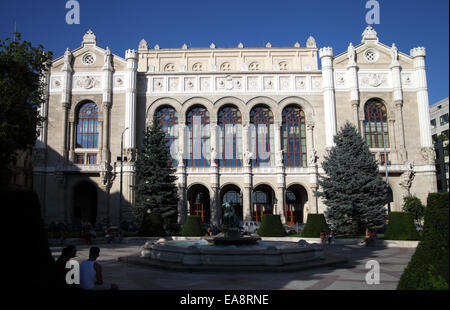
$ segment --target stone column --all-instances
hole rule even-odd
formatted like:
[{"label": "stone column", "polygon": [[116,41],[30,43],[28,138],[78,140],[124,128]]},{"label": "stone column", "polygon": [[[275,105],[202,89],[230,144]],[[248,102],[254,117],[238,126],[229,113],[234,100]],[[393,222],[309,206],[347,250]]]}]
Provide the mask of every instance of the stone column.
[{"label": "stone column", "polygon": [[326,143],[326,147],[329,148],[334,145],[333,138],[337,131],[336,124],[335,96],[334,89],[333,64],[333,49],[330,47],[324,47],[319,50],[319,55],[321,60],[322,66],[323,93],[324,103],[325,127],[326,135],[325,133]]},{"label": "stone column", "polygon": [[127,62],[126,85],[126,94],[125,127],[129,129],[125,132],[124,141],[124,148],[128,150],[129,149],[135,149],[136,145],[136,112],[137,72],[137,63],[138,55],[135,50],[127,50],[125,56]]},{"label": "stone column", "polygon": [[285,199],[284,195],[285,191],[285,177],[284,156],[281,144],[281,132],[282,120],[276,120],[274,125],[275,125],[274,131],[275,135],[275,158],[277,178],[277,183],[276,196],[277,202],[275,207],[274,214],[280,215],[282,223],[285,223],[285,202],[284,204]]},{"label": "stone column", "polygon": [[350,102],[352,106],[352,112],[353,120],[354,124],[361,133],[361,131],[359,120],[358,109],[360,102],[359,92],[358,75],[358,68],[355,62],[351,60],[350,60],[347,66],[347,76],[349,80],[350,96]]},{"label": "stone column", "polygon": [[69,121],[69,145],[69,161],[73,162],[75,161],[75,157],[76,139],[76,130],[75,121],[73,120],[74,121]]},{"label": "stone column", "polygon": [[210,182],[212,191],[210,200],[211,220],[212,225],[217,227],[221,221],[222,215],[220,202],[219,195],[220,188],[219,173],[219,168],[217,162],[217,151],[218,147],[217,134],[218,125],[217,127],[217,119],[211,116],[210,123],[210,172]]},{"label": "stone column", "polygon": [[178,222],[180,225],[184,225],[187,215],[187,208],[188,210],[187,201],[186,174],[186,168],[184,160],[186,152],[185,147],[185,133],[186,127],[184,118],[180,116],[178,127],[178,155],[177,159],[178,163],[177,171],[178,183],[178,194],[179,198],[178,209]]},{"label": "stone column", "polygon": [[425,63],[426,51],[424,47],[418,47],[411,50],[410,53],[414,60],[415,75],[416,79],[417,87],[417,99],[419,120],[420,132],[420,139],[422,148],[432,148],[433,146],[431,135],[431,131],[429,111],[429,106],[428,93],[426,72],[425,67]]},{"label": "stone column", "polygon": [[110,114],[110,110],[112,102],[112,75],[113,71],[112,60],[112,55],[108,47],[107,48],[104,58],[103,75],[103,101],[102,105],[103,115],[103,129],[102,133],[103,137],[102,144],[102,157],[103,161],[109,164],[110,162],[110,147],[109,140]]},{"label": "stone column", "polygon": [[396,57],[394,57],[390,66],[393,85],[393,98],[395,106],[395,125],[392,132],[395,132],[396,142],[395,148],[397,150],[400,163],[403,163],[407,158],[406,150],[405,145],[404,130],[402,109],[403,105],[403,97],[401,79],[401,67]]},{"label": "stone column", "polygon": [[396,123],[395,121],[396,126],[395,127],[396,135],[398,142],[399,161],[400,159],[401,163],[404,163],[408,158],[408,156],[405,145],[404,127],[403,116],[403,101],[396,101],[395,104],[395,115]]},{"label": "stone column", "polygon": [[69,133],[68,122],[68,116],[70,108],[71,100],[72,76],[73,70],[72,65],[73,55],[67,48],[64,57],[64,64],[61,71],[63,72],[63,78],[61,98],[61,102],[63,109],[63,117],[62,122],[63,122],[62,126],[63,130],[63,143],[62,154],[65,161],[69,160],[68,159],[68,137]]},{"label": "stone column", "polygon": [[244,178],[243,206],[243,220],[252,220],[252,171],[251,160],[252,154],[250,153],[249,136],[248,138],[249,132],[249,124],[248,120],[243,119],[242,135],[243,147],[243,165],[242,169]]}]

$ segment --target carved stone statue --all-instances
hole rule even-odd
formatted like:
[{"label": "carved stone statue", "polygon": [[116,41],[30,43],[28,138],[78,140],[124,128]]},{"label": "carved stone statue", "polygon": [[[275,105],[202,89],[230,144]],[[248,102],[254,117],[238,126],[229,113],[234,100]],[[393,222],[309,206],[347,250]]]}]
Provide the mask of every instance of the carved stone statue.
[{"label": "carved stone statue", "polygon": [[314,166],[317,164],[317,158],[318,160],[317,152],[314,148],[312,151],[312,152],[309,157],[309,166],[313,167]]},{"label": "carved stone statue", "polygon": [[401,176],[401,182],[398,184],[401,186],[405,189],[408,193],[409,194],[411,186],[415,176],[414,167],[414,162],[407,162],[407,171],[404,172]]},{"label": "carved stone statue", "polygon": [[211,161],[211,166],[216,166],[217,153],[214,148],[212,148],[211,153],[210,159]]},{"label": "carved stone statue", "polygon": [[104,65],[107,66],[111,66],[112,64],[111,57],[112,59],[112,54],[109,48],[110,47],[107,47],[104,55]]},{"label": "carved stone statue", "polygon": [[183,167],[184,165],[184,159],[183,152],[184,154],[183,150],[179,150],[181,151],[178,151],[177,155],[178,165],[179,166]]},{"label": "carved stone statue", "polygon": [[284,158],[284,154],[283,150],[279,150],[278,152],[277,150],[276,159],[276,164],[278,167],[283,166]]},{"label": "carved stone statue", "polygon": [[68,68],[72,68],[71,67],[72,54],[68,48],[67,48],[64,54],[64,67]]},{"label": "carved stone statue", "polygon": [[436,157],[435,151],[433,147],[426,147],[421,149],[421,153],[423,158],[427,164],[433,164],[434,166]]},{"label": "carved stone statue", "polygon": [[251,164],[251,160],[253,156],[253,153],[251,152],[247,149],[244,153],[244,163],[245,165],[250,166]]},{"label": "carved stone statue", "polygon": [[393,43],[391,49],[391,53],[392,61],[393,63],[397,62],[398,58],[398,50],[395,44],[396,43]]},{"label": "carved stone statue", "polygon": [[349,60],[348,64],[351,65],[355,65],[356,63],[356,51],[354,46],[353,46],[351,42],[350,45],[348,47],[348,55],[347,55]]}]

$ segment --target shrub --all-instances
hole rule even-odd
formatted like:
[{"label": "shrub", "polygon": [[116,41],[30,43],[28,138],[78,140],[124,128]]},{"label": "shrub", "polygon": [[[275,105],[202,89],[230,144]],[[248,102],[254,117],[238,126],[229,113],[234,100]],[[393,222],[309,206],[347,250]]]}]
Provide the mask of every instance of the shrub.
[{"label": "shrub", "polygon": [[307,222],[301,233],[302,238],[303,237],[307,237],[318,238],[320,237],[320,232],[323,230],[327,231],[330,229],[329,228],[326,222],[324,214],[308,214],[307,221]]},{"label": "shrub", "polygon": [[158,213],[152,213],[148,214],[145,214],[140,228],[138,233],[140,237],[141,236],[150,237],[165,236],[166,234],[164,230],[162,216]]},{"label": "shrub", "polygon": [[415,229],[414,220],[412,214],[404,212],[390,212],[388,218],[389,220],[387,229],[385,232],[384,236],[386,240],[419,240],[419,235],[416,228]]},{"label": "shrub", "polygon": [[412,215],[415,220],[420,220],[423,216],[424,211],[424,207],[420,199],[415,196],[409,195],[405,197],[404,198],[404,202],[403,211],[413,214]]},{"label": "shrub", "polygon": [[441,193],[431,193],[428,195],[427,202],[427,207],[435,209],[446,208],[448,209],[449,205],[449,193],[447,192],[443,192]]},{"label": "shrub", "polygon": [[202,236],[204,235],[201,221],[200,216],[188,216],[182,230],[181,235],[184,236]]},{"label": "shrub", "polygon": [[280,215],[264,214],[262,220],[261,225],[258,230],[257,234],[262,237],[282,237],[286,235],[286,233],[281,222]]},{"label": "shrub", "polygon": [[402,290],[421,290],[449,289],[449,240],[448,238],[449,224],[448,193],[433,193],[428,196],[425,212],[425,222],[422,240],[421,241],[400,279],[397,289]]}]

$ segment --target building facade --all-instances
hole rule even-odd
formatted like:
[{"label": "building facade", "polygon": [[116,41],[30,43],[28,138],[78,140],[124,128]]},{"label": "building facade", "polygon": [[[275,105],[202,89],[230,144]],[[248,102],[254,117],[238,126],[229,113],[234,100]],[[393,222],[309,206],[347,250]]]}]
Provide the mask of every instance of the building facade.
[{"label": "building facade", "polygon": [[430,112],[431,130],[432,138],[435,144],[436,156],[437,187],[438,191],[443,192],[448,191],[449,185],[449,156],[448,152],[449,136],[449,99],[448,97],[430,106]]},{"label": "building facade", "polygon": [[[369,25],[362,33],[362,42],[335,56],[332,46],[319,49],[311,36],[303,47],[298,43],[291,47],[244,47],[241,42],[236,48],[219,48],[213,44],[208,48],[161,49],[157,44],[151,49],[145,40],[140,41],[138,50],[127,50],[123,58],[97,46],[95,34],[90,30],[83,38],[82,46],[54,60],[51,69],[45,77],[48,85],[47,102],[40,111],[46,119],[34,151],[34,187],[43,204],[43,215],[47,222],[60,221],[75,224],[81,220],[102,223],[130,217],[129,210],[134,201],[132,186],[136,182],[134,162],[146,128],[156,114],[168,136],[173,162],[177,169],[179,197],[179,220],[182,224],[188,214],[199,214],[204,221],[219,224],[221,217],[221,204],[226,201],[234,203],[240,218],[259,220],[264,213],[280,214],[282,221],[290,224],[305,221],[309,213],[322,213],[326,208],[322,201],[314,196],[318,175],[324,173],[321,163],[328,150],[333,146],[333,137],[345,122],[352,122],[366,139],[384,177],[387,168],[392,201],[391,210],[401,210],[403,197],[411,192],[425,201],[428,193],[437,191],[434,151],[431,135],[424,47],[413,48],[409,54],[401,53],[394,44],[390,47],[379,42],[376,31]],[[120,196],[120,179],[124,188]],[[125,160],[120,162],[121,150]],[[121,197],[124,206],[119,210]]]}]

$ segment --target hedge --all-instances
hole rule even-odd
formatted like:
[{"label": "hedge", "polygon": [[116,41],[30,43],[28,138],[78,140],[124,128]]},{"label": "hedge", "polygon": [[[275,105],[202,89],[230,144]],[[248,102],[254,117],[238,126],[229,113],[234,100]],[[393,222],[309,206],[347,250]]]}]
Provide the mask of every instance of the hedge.
[{"label": "hedge", "polygon": [[387,229],[384,234],[384,239],[389,240],[419,240],[419,234],[416,229],[414,223],[414,219],[412,214],[407,212],[390,212],[388,216],[388,225]]},{"label": "hedge", "polygon": [[195,237],[199,237],[204,235],[203,231],[203,227],[201,221],[200,216],[195,216],[189,215],[191,216],[188,216],[182,230],[181,235],[186,237],[190,236]]},{"label": "hedge", "polygon": [[301,233],[301,237],[319,238],[322,230],[329,231],[329,228],[326,222],[324,214],[308,214],[307,221],[307,222]]},{"label": "hedge", "polygon": [[157,213],[151,213],[145,215],[138,233],[139,236],[152,237],[165,236],[166,234],[163,225],[163,220],[161,215]]},{"label": "hedge", "polygon": [[261,225],[258,230],[257,234],[262,237],[282,237],[286,235],[286,233],[281,222],[280,215],[264,214],[262,220]]},{"label": "hedge", "polygon": [[435,193],[429,194],[425,211],[425,222],[422,239],[400,279],[397,290],[424,290],[449,289],[449,240],[448,236],[449,228],[449,207],[448,209],[449,195],[448,193]]}]

